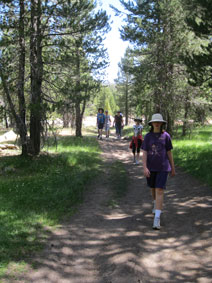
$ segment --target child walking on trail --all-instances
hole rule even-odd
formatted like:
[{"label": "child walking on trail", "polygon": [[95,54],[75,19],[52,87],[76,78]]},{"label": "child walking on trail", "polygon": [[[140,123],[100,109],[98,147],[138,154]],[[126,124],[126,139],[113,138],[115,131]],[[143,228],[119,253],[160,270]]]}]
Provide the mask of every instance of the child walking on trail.
[{"label": "child walking on trail", "polygon": [[110,133],[110,127],[111,121],[110,114],[109,116],[107,109],[105,112],[105,129],[106,137],[108,140]]},{"label": "child walking on trail", "polygon": [[102,131],[105,123],[105,119],[104,110],[103,108],[99,108],[98,110],[97,117],[97,122],[98,134],[97,138],[102,140]]},{"label": "child walking on trail", "polygon": [[[137,117],[137,118],[134,119],[135,123],[135,125],[133,125],[134,134],[132,138],[132,140],[130,144],[130,148],[132,148],[133,158],[134,156],[133,163],[138,164],[139,164],[140,151],[142,143],[142,134],[143,126],[141,125],[142,121],[142,119]],[[137,155],[136,157],[136,153],[137,151]]]},{"label": "child walking on trail", "polygon": [[142,144],[143,156],[143,166],[144,174],[147,179],[147,184],[151,189],[154,206],[152,212],[155,213],[153,224],[153,229],[160,229],[160,216],[162,211],[164,196],[164,192],[166,185],[167,179],[169,172],[171,172],[171,176],[175,176],[175,169],[174,162],[171,150],[173,149],[172,142],[169,134],[163,130],[163,127],[167,122],[163,120],[162,114],[157,113],[157,114],[152,115],[152,119],[148,123],[151,127],[150,132],[145,135],[144,140]]}]

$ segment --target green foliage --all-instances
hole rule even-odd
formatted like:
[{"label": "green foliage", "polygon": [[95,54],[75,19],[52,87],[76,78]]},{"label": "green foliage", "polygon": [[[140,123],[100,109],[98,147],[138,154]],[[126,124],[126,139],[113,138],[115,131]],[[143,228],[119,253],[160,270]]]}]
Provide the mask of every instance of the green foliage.
[{"label": "green foliage", "polygon": [[[104,70],[108,63],[107,52],[103,45],[104,35],[110,28],[109,23],[109,19],[105,11],[98,9],[96,1],[88,0],[58,1],[1,1],[0,8],[2,16],[0,22],[1,34],[0,43],[1,47],[0,62],[0,69],[5,82],[12,102],[8,105],[4,100],[7,110],[15,116],[18,112],[21,104],[17,99],[17,86],[23,86],[24,91],[22,96],[26,101],[26,125],[29,122],[30,112],[41,107],[42,111],[36,111],[32,116],[38,118],[38,124],[49,116],[52,111],[56,110],[64,116],[72,112],[72,119],[80,120],[83,116],[84,106],[87,101],[93,96],[98,88],[103,76]],[[20,46],[16,47],[18,42],[23,44],[22,69],[20,69],[20,59],[21,50]],[[35,131],[30,122],[31,131],[31,141],[34,139]],[[37,96],[37,106],[34,99],[30,102],[30,98],[34,97]],[[77,128],[81,125],[81,121],[75,123]],[[31,25],[33,19],[38,22]],[[14,105],[14,111],[11,111],[11,105]],[[20,22],[24,23],[22,31]],[[23,76],[20,82],[20,72]],[[46,106],[42,107],[45,100]],[[39,129],[36,133],[40,135]],[[33,49],[33,56],[30,55]],[[3,86],[0,85],[0,92]],[[33,33],[33,28],[37,29]],[[74,106],[78,109],[74,111]],[[22,10],[22,16],[19,14]],[[54,107],[50,106],[54,103]]]},{"label": "green foliage", "polygon": [[[190,1],[186,0],[183,0],[185,4],[185,7],[187,11],[187,15],[186,19],[187,23],[192,31],[194,32],[195,36],[195,41],[199,43],[199,50],[194,49],[190,52],[188,52],[184,58],[184,62],[186,63],[188,72],[190,73],[191,77],[190,83],[196,85],[201,85],[205,83],[210,85],[211,88],[212,84],[211,76],[212,72],[212,45],[211,41],[212,29],[212,4],[211,0],[194,0]],[[192,8],[195,7],[195,9]]]},{"label": "green foliage", "polygon": [[103,86],[99,89],[101,90],[96,94],[94,101],[95,112],[100,107],[101,107],[105,110],[107,110],[109,111],[109,115],[115,115],[115,114],[118,109],[118,108],[116,100],[117,95],[116,94],[116,90],[111,86]]},{"label": "green foliage", "polygon": [[174,150],[173,151],[174,158],[176,165],[182,167],[186,171],[197,177],[202,181],[212,186],[212,162],[211,164],[212,156],[212,126],[205,126],[196,128],[190,136],[186,136],[185,138],[175,139],[173,141]]},{"label": "green foliage", "polygon": [[127,48],[126,50],[123,58],[121,58],[121,62],[119,64],[119,70],[117,79],[115,80],[116,84],[119,108],[121,109],[124,114],[125,118],[125,123],[128,124],[128,118],[130,111],[136,102],[137,99],[132,95],[133,91],[134,70],[134,58],[132,50],[129,49],[131,48]]},{"label": "green foliage", "polygon": [[38,157],[34,158],[23,158],[19,156],[15,156],[1,157],[0,180],[0,277],[11,262],[21,261],[28,255],[41,248],[41,238],[45,237],[44,226],[53,226],[58,224],[62,217],[69,215],[76,209],[76,205],[82,201],[83,196],[83,192],[88,182],[98,174],[100,162],[99,155],[99,148],[97,143],[94,139],[86,138],[60,137],[57,152],[54,147],[50,147],[50,154],[42,154]]},{"label": "green foliage", "polygon": [[[127,69],[133,78],[131,89],[132,96],[128,98],[134,113],[145,116],[145,120],[148,121],[153,112],[158,112],[162,113],[165,119],[169,121],[168,125],[170,134],[174,128],[174,121],[180,119],[184,121],[191,119],[204,121],[207,116],[211,99],[211,94],[208,93],[208,88],[191,87],[188,82],[185,63],[182,59],[189,54],[192,56],[194,50],[201,52],[208,46],[207,42],[202,40],[198,40],[191,31],[186,21],[188,13],[192,14],[199,10],[194,9],[193,1],[186,1],[190,3],[186,7],[185,0],[137,1],[120,1],[125,10],[123,16],[127,24],[123,24],[121,31],[121,36],[123,40],[129,40],[131,44],[131,56],[133,56],[132,67]],[[120,73],[120,81],[126,78],[125,73]],[[122,12],[115,9],[117,14],[122,14]],[[207,20],[211,22],[211,18]]]}]

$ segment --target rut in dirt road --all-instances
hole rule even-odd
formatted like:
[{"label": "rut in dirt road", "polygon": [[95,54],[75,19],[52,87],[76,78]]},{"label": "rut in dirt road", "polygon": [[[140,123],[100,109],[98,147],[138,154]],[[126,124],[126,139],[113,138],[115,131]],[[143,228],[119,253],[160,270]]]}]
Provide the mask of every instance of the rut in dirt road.
[{"label": "rut in dirt road", "polygon": [[[85,194],[85,199],[78,212],[69,219],[68,223],[62,224],[60,229],[52,232],[44,251],[33,260],[36,264],[36,270],[31,270],[14,282],[47,283],[130,283],[187,282],[210,283],[212,276],[212,221],[211,215],[212,199],[212,190],[179,170],[176,177],[168,180],[167,191],[165,195],[165,205],[162,217],[162,229],[158,231],[152,230],[153,215],[151,213],[152,206],[150,192],[146,185],[146,181],[142,174],[141,165],[133,165],[131,152],[129,152],[129,142],[113,140],[107,141],[104,140],[100,142],[103,151],[102,155],[104,160],[103,173],[95,180]],[[111,196],[109,168],[115,160],[120,160],[126,167],[130,180],[127,195],[120,200],[118,207],[112,208],[108,206],[108,200]],[[6,282],[13,282],[11,276]]]}]

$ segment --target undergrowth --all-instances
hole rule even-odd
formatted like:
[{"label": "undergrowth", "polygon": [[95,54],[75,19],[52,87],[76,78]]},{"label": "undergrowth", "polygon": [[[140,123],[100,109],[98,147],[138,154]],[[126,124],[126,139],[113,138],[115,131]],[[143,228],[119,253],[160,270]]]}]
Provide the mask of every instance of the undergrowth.
[{"label": "undergrowth", "polygon": [[44,226],[54,226],[58,224],[62,217],[72,214],[77,204],[82,201],[83,193],[87,183],[98,173],[100,163],[99,152],[99,147],[95,139],[89,138],[61,137],[59,138],[57,150],[50,146],[48,153],[43,153],[37,157],[30,157],[24,158],[20,156],[9,156],[1,157],[0,170],[0,280],[11,262],[18,262],[23,263],[22,259],[28,255],[41,248],[41,238],[45,237],[44,230]]},{"label": "undergrowth", "polygon": [[197,177],[204,182],[212,186],[212,161],[211,163],[212,157],[212,126],[205,126],[203,127],[199,127],[194,130],[190,136],[183,137],[173,140],[173,144],[174,148],[173,152],[176,165],[181,166],[184,170]]}]

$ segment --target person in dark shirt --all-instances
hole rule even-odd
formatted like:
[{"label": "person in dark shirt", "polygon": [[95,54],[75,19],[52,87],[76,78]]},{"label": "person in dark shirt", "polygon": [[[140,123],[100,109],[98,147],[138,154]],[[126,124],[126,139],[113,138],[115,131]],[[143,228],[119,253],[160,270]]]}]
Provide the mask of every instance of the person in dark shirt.
[{"label": "person in dark shirt", "polygon": [[98,110],[97,117],[97,123],[98,133],[98,137],[96,137],[102,140],[102,131],[105,123],[105,119],[104,110],[103,108],[99,108]]},{"label": "person in dark shirt", "polygon": [[143,166],[144,174],[147,179],[147,185],[151,188],[154,206],[152,211],[155,215],[153,225],[153,229],[160,229],[160,216],[162,211],[164,195],[164,191],[166,187],[167,178],[170,171],[171,172],[171,176],[175,176],[175,168],[172,154],[171,150],[173,149],[172,142],[170,136],[167,132],[163,130],[163,125],[167,124],[163,119],[161,114],[158,113],[153,115],[151,121],[148,123],[151,127],[150,131],[145,135],[144,140],[142,144],[143,156]]},{"label": "person in dark shirt", "polygon": [[121,111],[118,111],[114,118],[113,127],[115,124],[116,134],[117,138],[119,139],[121,138],[123,123],[123,116],[121,115]]}]

